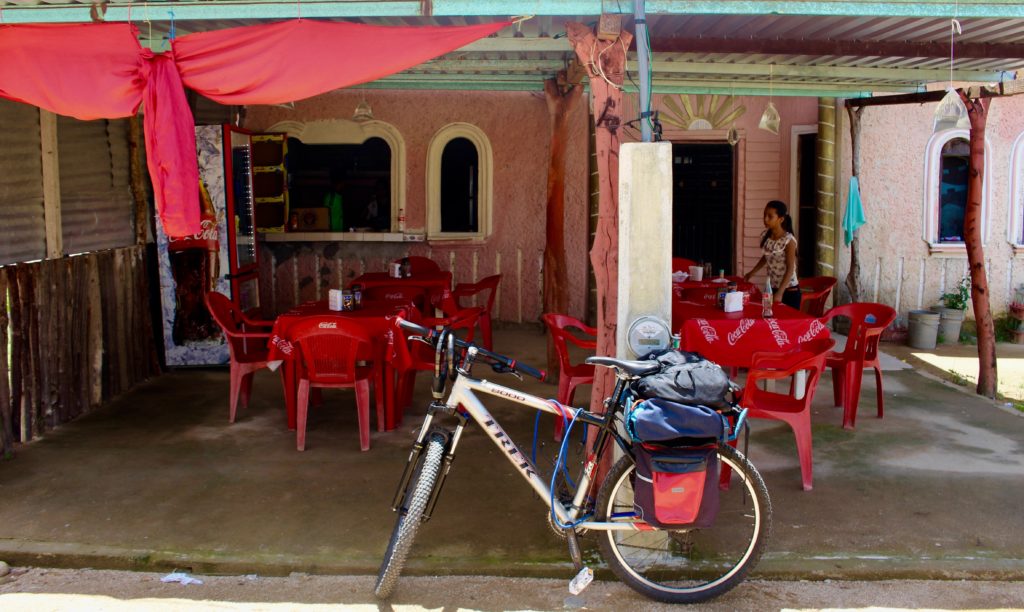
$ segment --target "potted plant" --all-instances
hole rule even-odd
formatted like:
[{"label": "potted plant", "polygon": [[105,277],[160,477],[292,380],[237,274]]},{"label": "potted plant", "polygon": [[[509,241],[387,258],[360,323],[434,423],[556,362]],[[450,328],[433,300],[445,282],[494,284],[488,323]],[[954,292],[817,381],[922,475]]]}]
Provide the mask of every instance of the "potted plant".
[{"label": "potted plant", "polygon": [[940,334],[943,338],[945,343],[955,343],[959,341],[960,331],[964,316],[970,297],[970,278],[966,276],[960,280],[953,292],[946,293],[941,296],[942,306],[938,308],[940,315]]}]

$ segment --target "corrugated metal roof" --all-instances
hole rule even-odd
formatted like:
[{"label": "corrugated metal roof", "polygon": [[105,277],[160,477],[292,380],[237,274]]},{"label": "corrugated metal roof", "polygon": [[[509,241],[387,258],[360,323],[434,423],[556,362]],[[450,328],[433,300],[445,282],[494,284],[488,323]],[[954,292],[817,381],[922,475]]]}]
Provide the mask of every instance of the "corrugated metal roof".
[{"label": "corrugated metal roof", "polygon": [[[961,2],[956,5],[924,0],[915,3],[912,12],[906,4],[867,2],[665,2],[648,1],[648,24],[653,54],[653,83],[655,92],[857,96],[875,92],[914,92],[939,81],[988,82],[1011,80],[1024,65],[1024,4],[1016,2]],[[132,3],[131,20],[138,24],[145,45],[165,48],[172,10],[180,17],[173,21],[177,34],[254,24],[299,14],[381,25],[463,25],[507,17],[504,13],[529,8],[546,13],[447,55],[404,72],[366,85],[377,88],[540,90],[543,82],[574,58],[563,31],[566,21],[594,23],[596,14],[550,15],[558,8],[609,9],[610,3],[585,0],[554,2],[435,0],[431,2],[231,2],[204,1]],[[53,10],[67,11],[86,3],[25,0],[0,0],[8,9],[8,23],[26,20],[25,13],[38,14],[37,21],[56,21]],[[128,3],[108,4],[107,18],[126,19]],[[952,12],[958,13],[962,32],[952,36]],[[632,15],[622,15],[623,28],[635,31]],[[460,7],[477,14],[450,14]],[[626,13],[633,4],[624,0],[619,4]],[[32,3],[32,11],[13,12]]]}]

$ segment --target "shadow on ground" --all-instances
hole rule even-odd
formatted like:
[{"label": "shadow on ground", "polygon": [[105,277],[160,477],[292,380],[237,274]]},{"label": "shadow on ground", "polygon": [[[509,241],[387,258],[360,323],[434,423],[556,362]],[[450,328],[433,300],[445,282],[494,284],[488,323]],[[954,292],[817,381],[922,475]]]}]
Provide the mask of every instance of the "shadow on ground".
[{"label": "shadow on ground", "polygon": [[[204,573],[280,575],[296,572],[354,574],[375,573],[395,519],[389,505],[428,395],[426,377],[419,379],[416,406],[395,431],[373,434],[371,450],[360,453],[353,397],[347,390],[327,390],[324,405],[312,411],[305,453],[295,451],[295,434],[286,428],[279,378],[268,372],[258,372],[252,402],[234,425],[227,422],[227,370],[179,370],[143,384],[109,405],[18,450],[13,460],[0,463],[0,559],[19,565],[170,570]],[[873,378],[866,376],[856,431],[841,430],[841,410],[832,407],[831,378],[823,376],[814,404],[814,491],[802,492],[793,436],[783,424],[755,420],[748,454],[765,476],[775,509],[773,537],[757,575],[782,578],[1020,578],[1024,572],[1024,522],[1020,517],[1020,476],[1024,471],[1024,418],[909,370],[885,372],[885,418],[876,419]],[[433,519],[425,525],[413,549],[408,572],[567,577],[571,572],[563,542],[548,529],[545,507],[477,428],[466,434]],[[497,330],[495,348],[540,366],[545,359],[544,336],[533,330]],[[528,453],[535,420],[533,413],[498,403],[491,410]],[[541,418],[538,466],[550,466],[556,449],[551,441],[552,421]],[[525,381],[523,388],[553,397],[556,386]]]}]

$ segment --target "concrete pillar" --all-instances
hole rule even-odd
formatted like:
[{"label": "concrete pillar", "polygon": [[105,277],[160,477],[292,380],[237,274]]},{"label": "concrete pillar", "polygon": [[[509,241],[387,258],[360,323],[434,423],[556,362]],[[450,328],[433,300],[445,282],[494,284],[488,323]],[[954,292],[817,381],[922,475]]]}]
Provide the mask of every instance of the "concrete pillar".
[{"label": "concrete pillar", "polygon": [[672,183],[671,142],[653,143],[627,143],[621,145],[619,172],[619,256],[617,327],[616,343],[619,358],[637,358],[628,348],[627,335],[631,323],[641,316],[654,316],[671,326]]},{"label": "concrete pillar", "polygon": [[819,276],[836,276],[836,263],[835,240],[838,211],[836,204],[837,156],[837,133],[836,98],[819,98],[818,111],[818,130],[816,150],[816,193],[818,225],[816,235],[816,269]]}]

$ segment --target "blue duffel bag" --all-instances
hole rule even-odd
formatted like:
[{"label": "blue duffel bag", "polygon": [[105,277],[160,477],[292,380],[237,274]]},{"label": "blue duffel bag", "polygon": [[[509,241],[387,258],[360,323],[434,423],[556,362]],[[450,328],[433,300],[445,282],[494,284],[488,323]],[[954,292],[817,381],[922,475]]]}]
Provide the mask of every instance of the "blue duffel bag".
[{"label": "blue duffel bag", "polygon": [[730,432],[729,421],[717,411],[706,406],[683,404],[659,398],[637,401],[630,410],[625,420],[627,432],[634,442],[661,443],[671,442],[672,446],[696,446],[724,440]]}]

